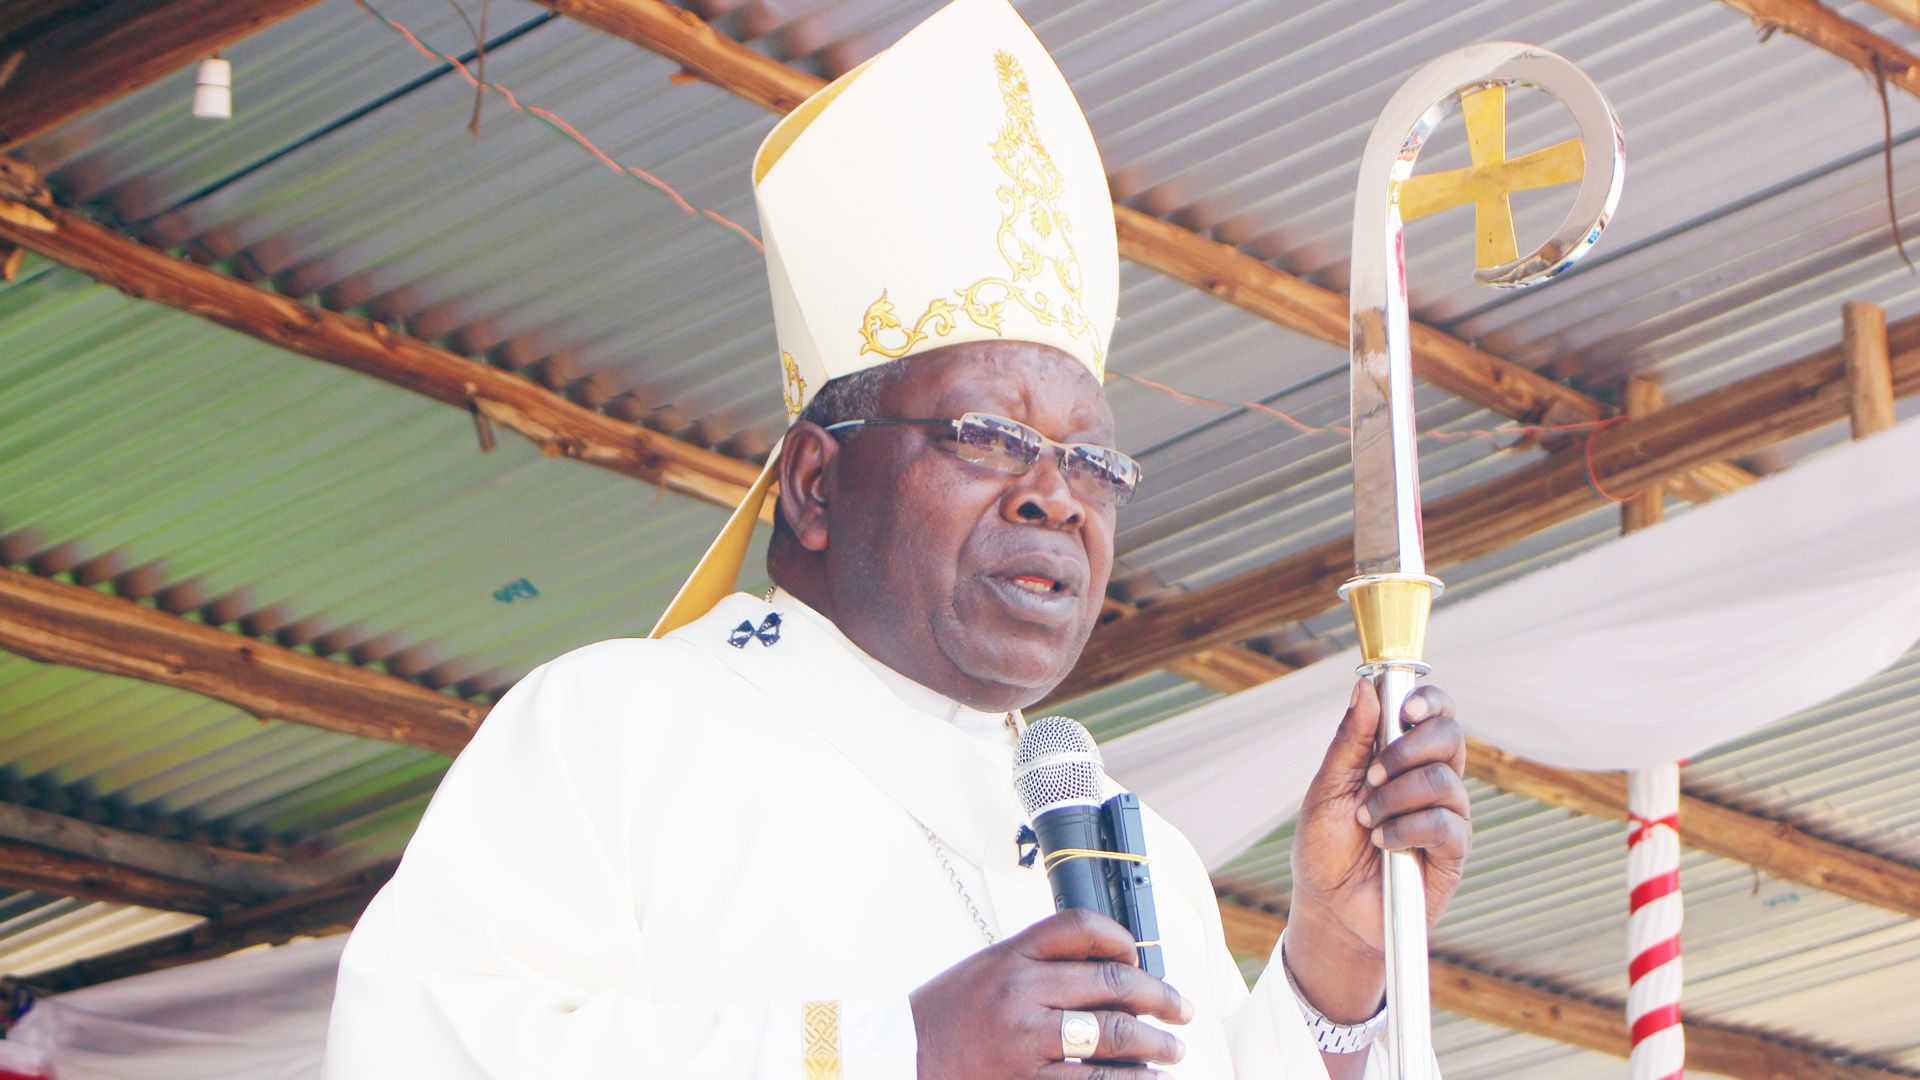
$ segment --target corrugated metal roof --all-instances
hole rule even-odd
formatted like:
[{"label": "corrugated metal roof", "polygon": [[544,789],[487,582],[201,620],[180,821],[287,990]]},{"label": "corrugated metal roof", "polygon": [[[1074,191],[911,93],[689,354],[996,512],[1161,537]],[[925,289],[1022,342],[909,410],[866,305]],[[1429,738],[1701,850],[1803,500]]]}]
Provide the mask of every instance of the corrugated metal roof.
[{"label": "corrugated metal roof", "polygon": [[[1841,299],[1880,300],[1896,318],[1920,310],[1920,284],[1887,248],[1876,94],[1841,62],[1784,35],[1759,46],[1745,19],[1706,0],[1340,0],[1053,0],[1020,3],[1085,104],[1119,195],[1336,288],[1343,284],[1355,164],[1375,114],[1411,69],[1460,43],[1517,37],[1560,50],[1596,77],[1623,115],[1630,155],[1626,198],[1595,257],[1548,289],[1511,295],[1473,286],[1464,209],[1416,223],[1409,235],[1415,304],[1424,319],[1605,396],[1625,371],[1652,370],[1681,398],[1837,342]],[[54,546],[223,598],[294,639],[478,694],[581,642],[644,630],[719,523],[720,513],[506,439],[485,455],[459,412],[137,302],[36,262],[0,299],[0,532],[27,556]],[[472,91],[351,4],[335,0],[226,50],[236,66],[236,120],[215,126],[187,118],[185,72],[30,144],[63,196],[221,268],[381,317],[598,402],[625,392],[625,413],[702,441],[762,447],[781,424],[763,279],[755,253],[491,99],[478,139],[466,133]],[[364,865],[403,845],[445,762],[429,754],[268,723],[175,691],[0,658],[0,796],[156,831]],[[1689,855],[1689,1005],[1714,1018],[1840,1044],[1918,1071],[1920,939],[1907,919]],[[1149,468],[1149,487],[1121,521],[1121,568],[1140,589],[1213,583],[1347,530],[1347,452],[1337,436],[1297,432],[1255,411],[1198,406],[1122,381],[1110,387],[1124,438]],[[754,225],[745,162],[773,118],[711,86],[673,82],[673,65],[517,0],[497,0],[486,72],[703,205]],[[1624,994],[1621,830],[1476,786],[1479,851],[1438,947],[1489,969],[1604,998]],[[1689,766],[1690,790],[1920,864],[1920,810],[1907,743],[1920,703],[1920,655],[1889,674]],[[1224,401],[1258,400],[1319,426],[1345,415],[1345,356],[1134,265],[1125,267],[1112,368]],[[701,7],[763,51],[833,75],[881,49],[937,5],[924,0],[706,1]],[[1449,1017],[1437,1032],[1449,1077],[1618,1075],[1617,1060]],[[23,894],[0,903],[1,968],[52,965],[146,917]],[[1618,528],[1609,506],[1447,573],[1453,600],[1607,540]],[[1190,707],[1213,694],[1160,672],[1069,705],[1107,738]],[[1422,456],[1430,498],[1483,482],[1531,459],[1485,439],[1427,440]],[[466,29],[439,0],[385,0],[379,6],[447,51],[471,51]],[[1258,899],[1287,890],[1285,830],[1234,864],[1224,878]],[[1571,134],[1559,113],[1516,93],[1511,145],[1522,152]],[[1901,207],[1911,208],[1920,101],[1892,97]],[[1422,427],[1459,432],[1497,419],[1442,393],[1420,392]],[[1522,241],[1545,234],[1568,196],[1550,191],[1516,199]],[[1852,2],[1838,10],[1910,45],[1920,34]],[[1434,139],[1429,169],[1465,163],[1456,127]],[[1345,616],[1333,611],[1302,631],[1344,642]],[[1803,438],[1762,463],[1775,468],[1834,434]],[[495,591],[522,579],[539,594],[502,602]]]},{"label": "corrugated metal roof", "polygon": [[15,893],[0,902],[0,970],[12,975],[25,976],[188,929],[202,921],[199,917],[136,907],[49,897],[31,893]]}]

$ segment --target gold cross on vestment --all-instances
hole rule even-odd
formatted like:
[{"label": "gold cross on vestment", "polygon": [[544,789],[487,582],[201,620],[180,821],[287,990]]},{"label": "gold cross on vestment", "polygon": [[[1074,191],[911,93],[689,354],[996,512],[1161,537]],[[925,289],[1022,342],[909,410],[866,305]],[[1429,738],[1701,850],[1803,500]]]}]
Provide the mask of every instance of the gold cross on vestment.
[{"label": "gold cross on vestment", "polygon": [[1505,265],[1519,258],[1509,197],[1511,192],[1574,182],[1583,178],[1585,161],[1581,140],[1574,139],[1510,160],[1506,158],[1505,86],[1492,86],[1460,98],[1473,164],[1468,168],[1414,176],[1395,186],[1403,222],[1467,203],[1475,205],[1477,266],[1482,269]]}]

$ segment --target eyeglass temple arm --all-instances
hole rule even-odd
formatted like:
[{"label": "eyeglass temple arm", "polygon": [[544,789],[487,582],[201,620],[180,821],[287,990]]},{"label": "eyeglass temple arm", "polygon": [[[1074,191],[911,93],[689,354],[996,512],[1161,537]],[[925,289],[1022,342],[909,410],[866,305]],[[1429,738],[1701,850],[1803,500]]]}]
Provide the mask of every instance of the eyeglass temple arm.
[{"label": "eyeglass temple arm", "polygon": [[844,421],[825,426],[823,430],[830,432],[851,427],[883,425],[917,425],[938,424],[957,428],[961,421],[957,419],[947,418],[870,418]]}]

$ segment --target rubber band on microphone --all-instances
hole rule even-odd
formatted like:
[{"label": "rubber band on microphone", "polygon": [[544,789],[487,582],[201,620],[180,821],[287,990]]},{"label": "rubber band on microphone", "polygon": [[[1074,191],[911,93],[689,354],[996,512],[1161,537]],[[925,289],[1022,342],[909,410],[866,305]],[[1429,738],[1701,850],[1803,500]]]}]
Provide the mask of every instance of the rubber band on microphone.
[{"label": "rubber band on microphone", "polygon": [[1058,865],[1070,860],[1092,858],[1146,864],[1150,863],[1150,859],[1146,856],[1130,853],[1078,848],[1063,848],[1047,854],[1043,862],[1043,869],[1049,872]]}]

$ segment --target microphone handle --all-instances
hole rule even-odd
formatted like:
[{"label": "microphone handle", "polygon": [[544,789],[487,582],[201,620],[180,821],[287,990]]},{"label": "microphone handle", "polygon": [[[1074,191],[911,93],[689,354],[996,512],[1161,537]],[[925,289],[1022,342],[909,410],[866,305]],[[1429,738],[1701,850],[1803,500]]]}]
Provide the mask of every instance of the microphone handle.
[{"label": "microphone handle", "polygon": [[[1055,852],[1072,849],[1103,851],[1101,807],[1088,805],[1065,805],[1046,810],[1034,818],[1033,824],[1043,861]],[[1090,909],[1112,917],[1115,913],[1111,905],[1104,860],[1089,858],[1069,858],[1056,863],[1047,872],[1057,911],[1078,908]]]},{"label": "microphone handle", "polygon": [[[1158,979],[1166,977],[1149,865],[1146,861],[1108,860],[1105,867],[1116,918],[1136,937],[1140,967]],[[1101,808],[1105,830],[1103,850],[1146,857],[1146,848],[1139,800],[1134,794],[1124,792],[1109,799]]]}]

